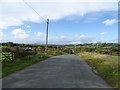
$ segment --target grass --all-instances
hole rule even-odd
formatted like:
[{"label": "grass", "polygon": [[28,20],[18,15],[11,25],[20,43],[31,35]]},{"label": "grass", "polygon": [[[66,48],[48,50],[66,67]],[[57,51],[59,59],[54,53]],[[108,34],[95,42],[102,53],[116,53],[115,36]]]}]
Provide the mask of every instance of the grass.
[{"label": "grass", "polygon": [[88,48],[100,48],[102,46],[85,46]]},{"label": "grass", "polygon": [[120,58],[120,56],[112,56],[112,58],[116,58],[116,59]]},{"label": "grass", "polygon": [[0,48],[10,48],[7,46],[0,46]]},{"label": "grass", "polygon": [[45,59],[53,56],[59,55],[62,53],[58,54],[60,53],[53,54],[49,54],[45,53],[47,54],[43,53],[45,54],[37,54],[30,57],[22,58],[19,60],[12,62],[8,61],[10,62],[4,62],[3,60],[2,65],[2,77],[6,76],[12,73],[25,68],[26,67],[27,67],[35,63],[45,60]]},{"label": "grass", "polygon": [[120,86],[118,85],[120,81],[119,82],[119,78],[118,80],[119,76],[120,72],[119,73],[120,69],[118,67],[118,59],[115,59],[108,55],[105,55],[92,52],[93,53],[89,52],[84,52],[77,54],[82,58],[86,60],[92,67],[95,67],[98,72],[99,72],[102,77],[103,75],[103,78],[107,80],[109,84],[110,83],[114,88],[118,88]]}]

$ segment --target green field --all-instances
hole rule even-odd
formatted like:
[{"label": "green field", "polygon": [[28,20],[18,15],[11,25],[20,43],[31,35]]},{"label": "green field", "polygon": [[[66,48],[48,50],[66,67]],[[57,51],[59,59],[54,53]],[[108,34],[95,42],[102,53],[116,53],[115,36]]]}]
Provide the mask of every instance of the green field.
[{"label": "green field", "polygon": [[113,46],[103,46],[97,45],[95,46],[85,46],[83,47],[92,48],[111,48]]},{"label": "green field", "polygon": [[114,58],[119,59],[120,57],[120,56],[112,56],[112,58]]},{"label": "green field", "polygon": [[100,48],[102,46],[96,46],[98,45],[94,46],[86,46],[84,47],[91,48]]},{"label": "green field", "polygon": [[0,48],[8,48],[8,46],[0,46]]}]

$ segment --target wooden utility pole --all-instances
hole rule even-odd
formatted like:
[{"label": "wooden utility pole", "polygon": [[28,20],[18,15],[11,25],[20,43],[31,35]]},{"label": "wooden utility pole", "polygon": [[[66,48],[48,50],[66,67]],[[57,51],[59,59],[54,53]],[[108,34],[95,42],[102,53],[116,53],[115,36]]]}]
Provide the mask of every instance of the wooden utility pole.
[{"label": "wooden utility pole", "polygon": [[48,31],[49,19],[47,19],[46,32],[46,52],[48,49]]}]

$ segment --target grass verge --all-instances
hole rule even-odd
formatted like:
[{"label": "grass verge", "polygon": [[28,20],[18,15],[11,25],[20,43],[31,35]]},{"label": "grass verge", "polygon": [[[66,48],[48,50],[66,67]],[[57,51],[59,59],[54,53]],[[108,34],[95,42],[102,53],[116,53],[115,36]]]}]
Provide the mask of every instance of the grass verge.
[{"label": "grass verge", "polygon": [[30,57],[22,58],[19,60],[15,62],[9,62],[11,61],[7,62],[2,62],[2,77],[6,76],[12,73],[25,68],[26,67],[38,62],[42,61],[48,58],[54,56],[59,55],[61,54],[56,54],[58,53],[54,54],[37,54]]},{"label": "grass verge", "polygon": [[120,57],[120,56],[112,56],[112,58],[114,58],[119,59]]},{"label": "grass verge", "polygon": [[120,68],[117,67],[119,67],[118,64],[118,59],[115,59],[108,55],[105,55],[92,52],[81,52],[83,53],[78,53],[79,56],[87,61],[91,66],[96,68],[96,69],[104,79],[106,79],[108,83],[109,83],[115,88],[119,88],[119,82],[120,84],[119,78],[120,72]]}]

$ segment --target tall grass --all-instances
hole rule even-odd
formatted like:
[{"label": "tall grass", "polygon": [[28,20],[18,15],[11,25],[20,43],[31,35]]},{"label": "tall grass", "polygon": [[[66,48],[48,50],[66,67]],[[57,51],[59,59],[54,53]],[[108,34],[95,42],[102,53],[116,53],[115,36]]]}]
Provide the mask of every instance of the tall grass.
[{"label": "tall grass", "polygon": [[77,54],[82,58],[86,60],[91,66],[96,68],[96,69],[100,74],[101,76],[102,74],[103,78],[107,80],[114,88],[118,88],[119,86],[119,84],[120,80],[119,82],[120,69],[118,65],[118,59],[115,59],[108,55],[105,55],[92,52],[84,52]]}]

